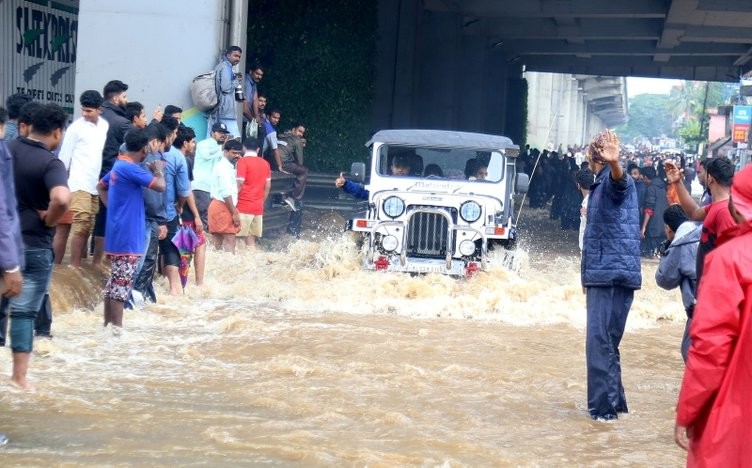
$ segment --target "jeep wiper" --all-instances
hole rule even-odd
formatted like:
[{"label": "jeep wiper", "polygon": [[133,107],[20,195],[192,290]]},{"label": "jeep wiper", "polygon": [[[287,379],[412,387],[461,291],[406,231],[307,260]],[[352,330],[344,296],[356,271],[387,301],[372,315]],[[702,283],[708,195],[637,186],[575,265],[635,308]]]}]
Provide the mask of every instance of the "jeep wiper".
[{"label": "jeep wiper", "polygon": [[464,188],[464,184],[461,185],[456,189],[452,192],[453,194],[457,193],[460,189]]}]

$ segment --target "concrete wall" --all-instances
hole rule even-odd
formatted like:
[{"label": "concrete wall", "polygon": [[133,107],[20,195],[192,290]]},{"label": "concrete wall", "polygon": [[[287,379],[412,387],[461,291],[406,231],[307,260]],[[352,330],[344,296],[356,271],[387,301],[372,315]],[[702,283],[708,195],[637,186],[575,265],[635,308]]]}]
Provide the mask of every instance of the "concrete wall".
[{"label": "concrete wall", "polygon": [[507,100],[507,77],[520,77],[521,66],[509,62],[508,58],[492,48],[483,37],[463,34],[463,17],[454,14],[426,11],[416,0],[379,0],[379,20],[374,103],[372,118],[374,130],[389,128],[426,128],[474,131],[501,134],[505,134],[505,108]]},{"label": "concrete wall", "polygon": [[580,75],[530,72],[525,72],[529,87],[528,100],[528,144],[539,149],[558,149],[560,145],[564,149],[570,145],[580,145],[588,143],[596,134],[609,126],[592,109],[591,102],[592,96],[589,96],[583,83],[591,79]]},{"label": "concrete wall", "polygon": [[[78,60],[76,66],[75,95],[79,96],[86,89],[102,90],[106,82],[117,78],[129,85],[128,95],[130,101],[138,101],[146,106],[148,117],[157,105],[173,104],[183,108],[185,123],[195,128],[199,138],[203,138],[205,129],[205,117],[194,109],[190,96],[189,85],[194,76],[213,69],[221,52],[230,44],[228,23],[233,2],[222,0],[182,0],[178,2],[166,2],[150,0],[81,0],[80,5],[78,33]],[[242,48],[244,44],[244,37],[238,39]],[[243,15],[243,32],[246,23]]]}]

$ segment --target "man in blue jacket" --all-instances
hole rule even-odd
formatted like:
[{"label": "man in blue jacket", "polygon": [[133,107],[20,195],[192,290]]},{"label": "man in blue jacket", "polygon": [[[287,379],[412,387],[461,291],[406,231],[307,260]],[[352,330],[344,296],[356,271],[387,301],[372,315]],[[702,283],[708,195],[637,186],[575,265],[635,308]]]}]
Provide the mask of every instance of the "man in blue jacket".
[{"label": "man in blue jacket", "polygon": [[[369,191],[361,184],[345,178],[343,173],[341,172],[339,177],[335,181],[335,186],[341,189],[346,193],[357,199],[366,200],[369,198]],[[412,169],[407,158],[402,155],[398,155],[393,158],[391,166],[391,174],[397,176],[406,176],[410,174]]]},{"label": "man in blue jacket", "polygon": [[618,413],[628,412],[621,376],[619,346],[625,327],[635,290],[641,288],[640,241],[640,231],[637,192],[632,178],[628,176],[619,164],[619,140],[614,133],[607,131],[597,137],[588,150],[589,167],[597,176],[590,193],[587,216],[588,221],[584,236],[581,273],[582,285],[586,290],[587,323],[586,342],[588,412],[593,419],[609,420],[618,418]]}]

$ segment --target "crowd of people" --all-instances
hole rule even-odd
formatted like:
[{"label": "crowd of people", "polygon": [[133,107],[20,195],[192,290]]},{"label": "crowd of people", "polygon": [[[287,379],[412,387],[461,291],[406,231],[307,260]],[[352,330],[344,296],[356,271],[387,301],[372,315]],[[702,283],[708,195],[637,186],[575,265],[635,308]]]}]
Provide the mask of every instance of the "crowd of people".
[{"label": "crowd of people", "polygon": [[[69,115],[58,105],[41,103],[22,93],[6,98],[7,109],[0,107],[0,150],[3,184],[0,193],[1,238],[0,263],[3,273],[3,296],[0,308],[0,345],[4,345],[10,316],[9,342],[13,353],[13,383],[23,389],[32,389],[27,376],[34,337],[51,337],[52,312],[48,294],[54,264],[66,263],[79,269],[89,257],[92,265],[110,274],[103,291],[104,327],[111,326],[115,334],[123,326],[123,309],[156,299],[153,283],[158,271],[166,277],[170,295],[181,294],[183,285],[180,277],[181,255],[174,240],[179,229],[190,230],[197,239],[193,258],[196,286],[204,283],[207,238],[218,249],[234,253],[238,236],[252,252],[263,232],[264,205],[270,193],[272,164],[275,170],[295,175],[285,201],[292,211],[300,209],[308,171],[303,162],[305,125],[300,123],[278,136],[279,110],[266,113],[266,99],[257,87],[264,74],[261,65],[252,65],[247,73],[244,99],[236,100],[234,89],[243,77],[232,72],[243,51],[233,45],[222,56],[216,72],[218,105],[208,113],[208,137],[197,143],[195,130],[182,123],[182,109],[176,106],[157,107],[150,122],[143,104],[128,100],[128,85],[119,80],[108,81],[101,92],[89,89],[79,95],[80,117],[69,123]],[[235,115],[242,106],[245,132],[240,132]]]},{"label": "crowd of people", "polygon": [[[305,133],[307,128],[303,122],[294,122],[290,129],[279,133],[277,129],[281,119],[281,112],[278,108],[266,109],[267,97],[259,88],[264,72],[263,66],[255,61],[245,74],[234,73],[233,69],[242,59],[242,49],[237,46],[230,46],[222,56],[215,69],[215,86],[218,92],[218,105],[208,113],[207,133],[213,132],[216,124],[223,124],[229,135],[240,138],[241,142],[251,139],[251,147],[269,163],[272,170],[294,175],[295,179],[291,190],[285,194],[284,201],[294,211],[301,209],[309,170],[304,164],[303,151],[306,145]],[[237,124],[238,105],[242,108],[243,121],[242,130]],[[238,88],[243,90],[242,97],[237,94]]]},{"label": "crowd of people", "polygon": [[[588,163],[585,159],[586,148],[577,146],[571,147],[565,152],[532,149],[528,146],[521,154],[518,160],[518,172],[527,173],[530,177],[530,186],[528,194],[530,208],[549,209],[549,218],[559,221],[562,230],[578,230],[580,226],[580,215],[584,200],[581,190],[589,175],[580,172],[589,170]],[[687,193],[691,193],[691,184],[704,169],[703,163],[691,161],[680,154],[651,152],[630,151],[620,148],[620,160],[633,180],[638,197],[637,209],[640,217],[640,236],[641,240],[640,253],[643,258],[658,258],[661,245],[667,240],[662,217],[669,204],[679,202],[677,190],[667,182],[664,163],[676,159],[682,170],[682,183]],[[705,184],[700,176],[700,185]]]}]

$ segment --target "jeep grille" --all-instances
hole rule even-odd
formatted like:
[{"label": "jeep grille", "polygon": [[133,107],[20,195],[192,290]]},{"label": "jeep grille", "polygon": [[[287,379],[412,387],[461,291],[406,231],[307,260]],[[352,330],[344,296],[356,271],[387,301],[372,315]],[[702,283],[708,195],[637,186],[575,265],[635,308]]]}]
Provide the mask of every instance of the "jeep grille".
[{"label": "jeep grille", "polygon": [[[407,242],[406,251],[407,255],[419,257],[446,257],[448,246],[447,230],[448,232],[448,224],[446,218],[440,214],[432,213],[424,213],[420,212],[413,215],[409,222],[407,229]],[[453,220],[456,216],[454,208],[451,213]]]}]

